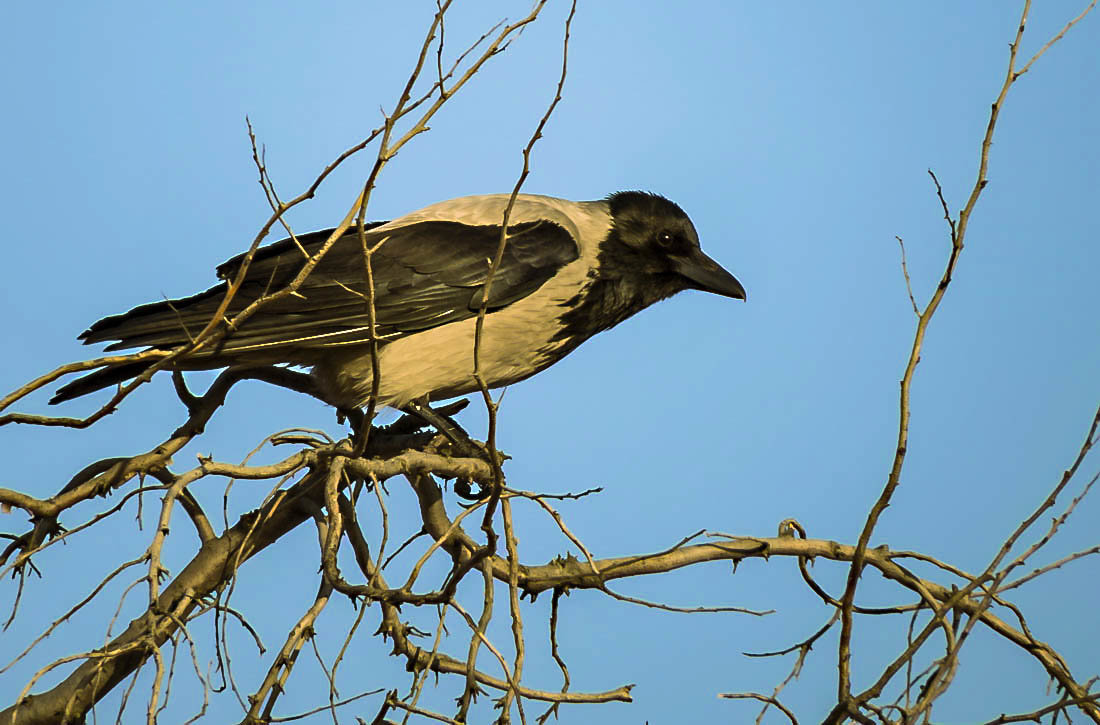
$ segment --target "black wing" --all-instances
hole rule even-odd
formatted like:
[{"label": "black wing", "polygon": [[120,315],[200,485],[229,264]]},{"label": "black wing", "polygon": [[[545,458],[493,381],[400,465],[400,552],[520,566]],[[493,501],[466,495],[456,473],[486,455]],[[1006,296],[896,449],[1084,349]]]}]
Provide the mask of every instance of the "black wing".
[{"label": "black wing", "polygon": [[[386,340],[475,316],[481,304],[484,282],[501,237],[499,225],[476,226],[450,221],[420,221],[380,233],[374,223],[366,235],[371,247],[385,240],[372,257],[377,335]],[[218,356],[287,347],[320,348],[366,342],[369,338],[366,269],[358,232],[354,227],[337,240],[295,294],[265,304],[209,354]],[[195,296],[140,306],[124,314],[101,319],[79,337],[87,344],[115,340],[106,350],[146,346],[165,348],[187,343],[206,326],[222,300],[228,284],[223,283]],[[561,268],[579,257],[578,245],[563,227],[548,220],[511,225],[505,253],[491,286],[488,310],[497,310],[534,292]],[[243,284],[229,306],[227,316],[232,317],[261,296],[282,289],[299,273],[308,254],[316,253],[330,234],[330,230],[298,236],[299,245],[288,239],[262,248],[254,255]],[[218,275],[227,281],[237,273],[244,255],[231,259],[218,268]]]}]

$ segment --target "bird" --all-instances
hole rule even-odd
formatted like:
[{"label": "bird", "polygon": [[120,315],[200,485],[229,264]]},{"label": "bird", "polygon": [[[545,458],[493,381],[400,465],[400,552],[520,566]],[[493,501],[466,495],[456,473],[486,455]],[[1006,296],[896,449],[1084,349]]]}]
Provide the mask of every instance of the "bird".
[{"label": "bird", "polygon": [[[503,255],[489,287],[479,353],[481,376],[489,388],[500,388],[526,379],[551,366],[588,339],[661,300],[691,288],[744,301],[747,295],[739,280],[701,250],[697,230],[681,207],[659,194],[622,190],[597,201],[576,201],[531,194],[514,195]],[[375,310],[374,337],[378,368],[376,405],[405,409],[416,402],[443,401],[480,390],[474,375],[475,330],[511,193],[463,197],[436,203],[393,220],[365,225],[365,242],[370,248]],[[359,410],[371,402],[374,380],[368,283],[360,230],[354,225],[338,237],[295,293],[269,301],[216,343],[179,356],[170,366],[177,371],[280,364],[308,368],[321,398],[339,410]],[[105,351],[138,348],[169,350],[188,344],[211,320],[248,255],[241,254],[216,267],[221,283],[191,297],[153,302],[97,321],[78,337],[86,344],[110,343]],[[285,287],[330,237],[332,229],[288,238],[257,249],[224,316],[230,319],[261,297]],[[51,405],[122,383],[145,372],[153,361],[143,360],[112,364],[58,388]]]}]

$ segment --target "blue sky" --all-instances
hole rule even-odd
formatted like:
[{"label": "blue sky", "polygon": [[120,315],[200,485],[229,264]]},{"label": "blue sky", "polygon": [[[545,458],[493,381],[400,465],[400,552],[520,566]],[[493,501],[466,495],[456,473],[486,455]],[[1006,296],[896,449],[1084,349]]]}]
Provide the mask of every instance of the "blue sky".
[{"label": "blue sky", "polygon": [[[605,0],[578,7],[564,98],[535,151],[526,191],[586,200],[633,187],[663,193],[691,214],[706,250],[745,283],[748,303],[685,292],[586,344],[554,368],[506,392],[500,438],[511,486],[545,492],[605,486],[603,494],[561,506],[571,528],[601,557],[660,550],[699,529],[770,537],[781,519],[796,517],[813,536],[853,543],[889,468],[896,435],[897,389],[914,326],[894,236],[905,239],[915,293],[924,301],[937,283],[950,241],[927,169],[937,172],[952,210],[961,208],[975,175],[979,146],[1018,18],[1018,3],[696,3],[688,13],[672,4]],[[399,91],[435,5],[428,3],[69,3],[11,6],[0,51],[5,165],[0,194],[5,223],[5,391],[61,363],[95,354],[74,339],[91,321],[150,300],[185,295],[211,285],[214,265],[245,249],[268,212],[251,160],[244,118],[251,118],[282,196],[295,195],[339,152],[366,134]],[[1071,462],[1097,403],[1100,137],[1100,17],[1090,17],[1044,56],[1008,96],[992,152],[988,187],[978,206],[958,274],[930,331],[914,387],[910,454],[903,481],[873,540],[979,570]],[[756,713],[749,704],[717,700],[717,691],[769,690],[786,675],[790,660],[747,660],[741,651],[781,649],[814,631],[830,613],[800,582],[793,560],[704,567],[618,586],[624,592],[680,605],[723,604],[778,610],[769,617],[656,613],[579,591],[564,601],[560,642],[577,690],[600,690],[635,682],[635,704],[562,710],[563,723],[743,722]],[[554,92],[566,5],[558,2],[384,170],[368,216],[385,220],[443,198],[510,190],[520,170],[520,151]],[[156,380],[90,431],[4,428],[1,485],[48,497],[91,459],[146,451],[177,424],[182,414],[167,378]],[[0,640],[5,660],[94,585],[122,554],[137,555],[147,543],[130,510],[112,529],[81,535],[38,561],[46,578],[29,582],[21,621]],[[1100,563],[1088,558],[1014,593],[1037,636],[1060,650],[1080,680],[1098,674]],[[964,651],[957,683],[935,712],[942,722],[976,722],[1047,703],[1046,678],[1032,661],[982,633]],[[233,599],[273,648],[312,599],[316,578],[315,533],[303,528],[247,566]],[[181,471],[200,453],[238,461],[265,435],[292,425],[342,432],[323,405],[258,384],[239,388],[200,441],[176,458]],[[299,232],[332,226],[344,215],[373,159],[365,154],[345,165],[289,220]],[[823,639],[783,701],[812,722],[834,695],[836,638]],[[385,645],[363,633],[349,652],[343,694],[406,683]],[[856,686],[904,647],[904,622],[857,621]],[[446,29],[452,51],[525,5],[457,3]],[[53,657],[95,647],[121,589],[42,646]],[[531,646],[526,682],[547,690],[560,685],[544,643],[548,597],[526,611]],[[520,510],[522,558],[538,564],[570,548],[534,508]],[[1027,58],[1081,8],[1082,2],[1036,3],[1021,52]],[[1096,544],[1097,502],[1087,499],[1041,561]],[[301,664],[278,712],[301,712],[326,700],[317,666]],[[317,626],[330,659],[355,612],[335,600]],[[402,483],[392,482],[390,510],[401,533],[416,530],[414,501]],[[263,676],[243,639],[235,643],[234,669],[245,690]],[[43,659],[0,677],[0,702],[9,703]],[[860,600],[886,604],[910,598],[869,575]],[[211,703],[214,722],[240,717],[234,698],[223,693]],[[427,700],[446,710],[461,684],[444,678]],[[847,569],[819,561],[814,572],[837,592]],[[168,720],[184,720],[196,709],[183,683]],[[266,493],[237,483],[235,506],[246,511]],[[204,481],[203,500],[220,508],[220,484]],[[476,435],[485,424],[474,406],[462,419]],[[193,543],[180,525],[176,570]],[[23,518],[0,515],[3,531],[22,532]],[[378,698],[344,714],[374,717]],[[45,413],[45,391],[19,409]],[[89,413],[90,400],[71,403],[64,413]]]}]

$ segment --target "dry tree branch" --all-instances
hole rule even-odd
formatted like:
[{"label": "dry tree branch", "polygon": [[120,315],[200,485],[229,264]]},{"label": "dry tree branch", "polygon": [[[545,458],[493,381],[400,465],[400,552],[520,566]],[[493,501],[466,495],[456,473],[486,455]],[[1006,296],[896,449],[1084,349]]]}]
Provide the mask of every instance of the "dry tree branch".
[{"label": "dry tree branch", "polygon": [[[768,696],[757,693],[720,693],[717,697],[725,699],[748,699],[757,700],[765,703],[765,712],[768,707],[774,707],[782,712],[789,720],[794,725],[798,725],[798,720],[792,711],[781,703],[775,696]],[[759,716],[755,722],[760,723]]]},{"label": "dry tree branch", "polygon": [[114,578],[127,569],[145,561],[147,554],[140,557],[123,563],[106,575],[88,595],[74,605],[61,616],[56,619],[18,655],[6,665],[0,668],[1,675],[20,661],[38,645],[47,638],[62,624],[68,621],[87,604],[97,597]]},{"label": "dry tree branch", "polygon": [[1069,723],[1068,711],[1070,707],[1077,707],[1090,704],[1095,705],[1100,703],[1100,693],[1077,698],[1064,697],[1058,701],[1049,705],[1031,712],[1014,715],[1003,714],[992,720],[988,721],[983,725],[1003,725],[1007,723],[1022,722],[1039,722],[1042,717],[1048,714],[1054,713],[1056,722],[1058,712],[1065,714]]},{"label": "dry tree branch", "polygon": [[[567,665],[560,655],[557,637],[558,616],[560,599],[563,593],[567,591],[563,588],[557,588],[553,591],[549,624],[549,635],[552,657],[562,673],[563,678],[562,693],[568,692],[570,681],[570,677]],[[538,725],[543,725],[552,714],[556,719],[558,713],[559,703],[554,703],[537,719]]]},{"label": "dry tree branch", "polygon": [[[519,585],[527,595],[534,596],[543,591],[561,588],[583,588],[602,589],[608,580],[667,571],[708,561],[721,560],[739,561],[745,558],[787,556],[829,559],[850,562],[856,557],[857,547],[832,542],[783,536],[778,538],[743,538],[684,547],[649,556],[625,557],[584,562],[574,560],[558,560],[542,566],[526,566],[521,569]],[[866,564],[878,569],[885,577],[938,604],[933,629],[942,628],[937,619],[947,612],[956,611],[975,618],[991,630],[1027,652],[1062,686],[1073,691],[1080,689],[1068,668],[1054,650],[988,612],[982,604],[957,588],[944,586],[918,577],[894,562],[893,552],[883,546],[864,552]],[[469,558],[477,547],[460,528],[454,529],[443,508],[438,487],[419,478],[412,478],[414,487],[421,502],[422,516],[430,535],[444,541],[443,545],[454,557]],[[490,558],[494,575],[499,581],[509,581],[508,564],[495,556]]]},{"label": "dry tree branch", "polygon": [[14,538],[0,557],[0,565],[15,551],[21,551],[19,556],[0,570],[0,578],[11,572],[22,571],[23,566],[34,567],[31,557],[35,554],[62,542],[112,516],[119,512],[130,500],[147,492],[164,489],[163,485],[138,487],[124,495],[114,506],[92,517],[80,525],[62,530],[54,518],[34,520],[35,526],[31,532]]},{"label": "dry tree branch", "polygon": [[[838,649],[838,675],[837,704],[824,722],[837,724],[845,717],[860,717],[858,709],[877,688],[872,688],[855,698],[851,691],[850,643],[852,635],[854,598],[870,539],[878,520],[889,504],[899,484],[907,450],[910,415],[910,390],[928,327],[951,282],[960,255],[963,249],[971,215],[988,181],[987,175],[990,149],[999,114],[1009,90],[1020,74],[1016,72],[1016,58],[1030,9],[1030,0],[1025,0],[1015,37],[1010,46],[1007,72],[996,99],[992,105],[989,120],[981,144],[977,176],[969,196],[957,219],[952,217],[938,180],[933,172],[929,170],[950,229],[951,249],[940,281],[934,293],[919,315],[911,350],[900,385],[898,438],[893,461],[885,486],[870,511],[860,534],[841,601],[841,632]],[[1022,73],[1071,27],[1088,13],[1095,4],[1095,0],[1050,41],[1024,66]]]},{"label": "dry tree branch", "polygon": [[[0,488],[0,503],[18,506],[33,514],[36,520],[34,535],[26,541],[18,542],[22,553],[11,566],[21,566],[35,552],[98,521],[117,510],[117,506],[84,525],[59,536],[55,530],[57,518],[66,510],[82,502],[120,487],[133,477],[148,474],[154,475],[168,465],[175,454],[204,431],[206,425],[219,407],[223,405],[230,390],[238,382],[245,379],[258,379],[302,391],[302,374],[273,368],[236,368],[222,372],[203,396],[191,404],[187,420],[164,441],[146,453],[127,458],[109,458],[89,465],[75,476],[55,496],[42,500]],[[45,541],[47,535],[53,537],[49,543]]]},{"label": "dry tree branch", "polygon": [[[1046,646],[1036,640],[1027,629],[1020,611],[1002,599],[998,594],[1001,583],[1011,569],[1023,561],[1049,539],[1088,491],[1095,478],[1086,485],[1084,491],[1072,501],[1063,515],[1055,520],[1046,535],[1008,566],[996,574],[997,568],[1019,537],[1038,517],[1040,512],[1052,506],[1058,495],[1072,479],[1095,441],[1095,434],[1100,421],[1100,409],[1097,410],[1077,457],[1050,494],[1033,515],[1016,529],[984,571],[970,578],[969,582],[955,593],[952,601],[945,602],[901,655],[886,668],[877,682],[860,695],[860,699],[876,697],[895,672],[914,655],[933,630],[944,625],[953,600],[969,596],[977,589],[982,588],[982,596],[965,627],[954,644],[949,643],[947,653],[924,686],[924,693],[908,714],[915,716],[927,711],[953,678],[959,649],[980,619],[980,615],[996,602],[1013,610],[1020,621],[1023,634],[1032,647]],[[1072,696],[1080,700],[1087,690],[1073,680],[1060,681],[1060,685]],[[1100,721],[1100,710],[1083,701],[1082,710],[1095,721]],[[1063,670],[1069,671],[1066,663],[1056,656]]]},{"label": "dry tree branch", "polygon": [[[425,667],[419,672],[415,674],[409,693],[405,698],[410,706],[416,706],[431,673],[438,656],[443,634],[446,630],[445,621],[449,605],[445,604],[438,608],[437,624],[432,644],[432,648],[428,656]],[[407,723],[412,713],[407,711],[402,723]]]},{"label": "dry tree branch", "polygon": [[[1074,478],[1088,454],[1098,441],[1097,432],[1100,427],[1100,406],[1098,406],[1084,440],[1074,460],[1048,495],[1036,508],[1006,539],[995,557],[987,568],[987,574],[995,570],[1005,558],[1025,532],[1047,511],[1053,507],[1061,494]],[[1062,515],[1053,521],[1050,529],[1036,542],[1007,565],[998,575],[998,579],[1002,580],[1026,561],[1048,541],[1087,493],[1100,475],[1098,472],[1086,485],[1080,495],[1073,500]]]},{"label": "dry tree branch", "polygon": [[[520,566],[516,585],[527,595],[551,589],[559,592],[569,588],[602,588],[609,579],[646,575],[720,559],[736,561],[752,557],[776,556],[817,557],[847,562],[854,558],[856,548],[819,540],[781,537],[772,539],[751,538],[678,547],[647,557],[627,557],[594,561],[598,576],[587,562],[561,559],[541,566]],[[159,603],[162,611],[185,592],[193,603],[218,586],[226,573],[312,515],[323,500],[323,484],[332,474],[322,466],[268,503],[258,512],[245,517],[215,541],[207,542],[198,556],[163,590]],[[894,562],[893,553],[879,547],[866,553],[867,563],[906,587],[945,603],[953,601],[952,608],[979,618],[989,628],[1032,653],[1063,686],[1073,678],[1052,651],[987,612],[977,615],[980,603],[968,598],[958,599],[956,590],[917,578]],[[177,625],[158,618],[150,610],[105,650],[117,653],[90,669],[85,664],[59,688],[24,703],[26,722],[52,722],[32,718],[36,703],[67,701],[75,689],[74,679],[94,673],[101,684],[120,679],[135,669],[138,661],[120,669],[118,660],[128,653],[123,648],[152,639],[162,641]],[[432,528],[439,518],[431,500],[421,499],[428,530],[435,536],[450,532],[442,547],[467,559],[478,548],[462,543],[469,540],[459,527],[452,528],[448,520],[442,529]],[[428,667],[428,655],[410,644],[402,633],[393,604],[382,603],[387,622],[386,630],[412,662]],[[555,702],[591,702],[625,698],[625,689],[594,696],[542,693],[519,686],[519,696]],[[484,560],[487,569],[501,582],[509,582],[514,574],[508,562],[494,557]],[[438,654],[430,667],[439,672],[466,673],[466,664]],[[507,691],[513,684],[477,673],[477,682]],[[386,478],[373,465],[352,459],[346,467],[374,468],[380,481]],[[416,490],[423,495],[430,486],[420,482]],[[372,565],[364,571],[369,580],[374,574]],[[440,491],[434,482],[429,488]],[[379,575],[379,586],[386,586]]]},{"label": "dry tree branch", "polygon": [[437,27],[440,31],[437,56],[439,75],[437,83],[440,99],[444,100],[446,96],[441,61],[444,40],[442,30],[446,11],[452,0],[437,3],[437,11],[434,16],[412,72],[393,112],[385,117],[382,136],[374,165],[364,185],[358,201],[356,220],[357,236],[361,246],[367,290],[366,308],[368,316],[369,355],[371,362],[371,383],[367,411],[361,423],[356,450],[357,455],[366,448],[375,415],[380,384],[380,363],[378,339],[376,333],[377,318],[375,302],[375,286],[372,261],[372,254],[388,240],[388,236],[379,241],[373,249],[369,246],[366,235],[366,212],[370,197],[381,170],[402,144],[398,143],[395,149],[390,149],[390,141],[394,128],[394,117],[398,115],[409,100],[414,86],[421,73]]},{"label": "dry tree branch", "polygon": [[[503,213],[501,239],[483,287],[474,341],[475,376],[489,413],[488,460],[443,455],[433,436],[393,427],[372,429],[373,401],[355,438],[337,442],[310,435],[273,434],[260,444],[294,444],[298,451],[268,465],[231,464],[200,458],[199,466],[178,475],[168,470],[173,454],[200,435],[235,383],[251,377],[316,396],[307,376],[274,367],[224,371],[202,397],[191,394],[180,373],[172,377],[188,418],[166,441],[143,455],[102,460],[85,469],[50,499],[40,499],[0,488],[0,505],[29,512],[35,530],[9,545],[0,562],[20,550],[14,567],[31,566],[30,555],[105,516],[62,534],[57,518],[78,504],[149,474],[163,485],[139,488],[122,499],[157,487],[167,491],[146,554],[130,565],[148,560],[148,573],[133,584],[149,583],[146,611],[101,649],[55,661],[37,673],[14,704],[0,714],[0,724],[78,721],[110,690],[153,660],[154,669],[146,716],[151,723],[168,705],[180,636],[187,638],[197,675],[208,693],[187,624],[206,612],[237,617],[264,651],[254,630],[228,604],[239,570],[250,558],[307,520],[317,522],[322,573],[317,597],[287,638],[246,708],[245,723],[293,720],[336,707],[369,694],[337,702],[335,672],[368,607],[376,603],[382,617],[379,632],[406,661],[414,678],[407,698],[390,691],[376,721],[393,709],[446,722],[465,722],[474,699],[488,687],[500,692],[501,722],[508,722],[513,701],[524,721],[523,699],[551,703],[537,721],[541,724],[563,703],[630,701],[630,685],[599,693],[569,693],[569,671],[557,648],[559,598],[573,588],[591,588],[620,600],[677,611],[744,611],[735,607],[672,608],[616,594],[607,585],[615,579],[656,574],[709,561],[795,556],[804,580],[834,612],[829,622],[804,642],[770,656],[799,651],[792,671],[770,696],[750,692],[720,696],[759,700],[797,721],[776,697],[799,674],[810,648],[839,618],[841,625],[839,704],[829,718],[871,722],[863,708],[885,722],[891,708],[907,719],[924,712],[951,681],[961,645],[978,624],[1034,657],[1067,695],[1038,714],[1079,707],[1096,720],[1096,695],[1075,681],[1062,657],[1031,634],[1020,610],[1002,597],[1003,592],[1097,549],[1081,551],[1005,585],[1006,577],[1047,542],[1090,489],[1087,484],[1043,537],[1015,559],[1001,566],[1024,532],[1058,501],[1095,441],[1099,410],[1079,456],[1044,503],[1012,534],[986,571],[974,576],[929,556],[868,547],[874,527],[900,482],[908,442],[909,391],[927,327],[952,278],[972,211],[985,184],[989,148],[999,109],[1011,84],[1095,5],[1095,0],[1016,73],[1012,70],[1027,14],[1027,5],[1010,55],[1009,74],[993,109],[982,145],[977,183],[957,219],[952,217],[937,177],[931,173],[953,245],[940,284],[922,312],[914,297],[901,238],[902,270],[918,324],[901,388],[898,442],[890,474],[855,546],[788,535],[775,538],[727,537],[725,541],[688,545],[699,533],[654,554],[602,559],[594,556],[546,500],[556,497],[505,489],[501,454],[496,450],[497,410],[481,372],[479,356],[490,288],[507,246],[510,213],[530,169],[530,155],[562,96],[567,71],[570,27],[577,7],[574,0],[565,23],[561,72],[554,97],[523,150],[523,168]],[[254,161],[272,214],[251,245],[216,314],[187,346],[66,365],[0,399],[0,410],[66,373],[127,361],[148,360],[157,362],[86,419],[8,414],[0,417],[0,425],[12,422],[83,427],[106,415],[134,388],[181,357],[215,344],[262,306],[296,291],[334,242],[356,223],[362,248],[374,375],[372,402],[379,387],[372,256],[385,239],[370,248],[365,235],[366,208],[381,171],[406,143],[428,129],[427,120],[486,63],[541,13],[542,0],[519,22],[487,31],[446,70],[443,63],[444,16],[451,0],[437,0],[437,10],[405,89],[380,126],[330,164],[304,193],[284,203],[276,190],[250,122],[248,126]],[[303,267],[288,287],[266,293],[228,318],[233,298],[259,245],[277,221],[295,239],[285,213],[310,197],[338,164],[377,140],[379,147],[373,168],[342,224],[313,256],[303,252]],[[303,715],[273,719],[272,710],[304,644],[333,590],[349,594],[361,610],[330,670],[328,704]],[[932,615],[872,687],[856,696],[851,693],[849,649],[854,614],[894,614],[928,608]],[[564,678],[560,693],[524,687],[525,643],[520,601],[553,590],[550,624],[551,653]],[[552,517],[564,537],[584,555],[529,567],[520,561],[511,498],[531,498]],[[227,500],[224,531],[219,536],[187,487],[214,476],[277,482],[258,508],[229,525]],[[391,476],[406,475],[418,499],[423,528],[386,559],[390,521],[381,486]],[[201,546],[192,560],[162,589],[160,555],[176,501],[191,519]],[[917,604],[865,609],[854,604],[859,577],[869,567],[919,596]],[[417,706],[429,674],[454,674],[465,680],[456,720]],[[476,481],[491,494],[452,519],[443,506],[442,491],[432,476]],[[512,666],[488,638],[496,582],[507,586],[514,652]],[[354,510],[363,486],[372,486],[382,519],[381,544],[373,558]],[[805,564],[812,556],[850,564],[844,594],[834,599],[811,578]],[[399,619],[402,605],[435,605],[439,614],[431,651],[414,645],[412,635],[425,635]],[[432,537],[401,588],[389,588],[381,571],[422,533]],[[925,680],[917,705],[879,707],[872,703],[902,665],[907,668],[906,698],[915,681]],[[449,608],[460,614],[472,632],[465,660],[439,651]],[[477,622],[455,598],[458,584],[473,569],[483,574],[483,609]],[[935,632],[944,632],[947,654],[914,681],[911,671],[914,655]],[[961,589],[918,577],[897,562],[906,557],[920,558],[965,581]],[[450,556],[452,565],[434,591],[413,592],[426,562],[439,550]],[[65,680],[40,695],[26,696],[43,674],[68,662],[81,662]],[[351,585],[340,572],[337,553],[346,536],[365,583]],[[413,98],[437,33],[434,80],[426,93]],[[484,506],[482,546],[462,529],[463,520]],[[478,669],[477,654],[484,645],[505,672],[502,679]],[[121,567],[44,633],[44,637],[102,590]],[[495,33],[488,47],[448,86],[469,54]],[[992,613],[993,605],[1010,609],[1019,621],[1018,630]],[[506,553],[499,554],[493,522],[500,509]],[[168,666],[159,648],[170,641],[174,649]],[[216,651],[220,668],[225,644],[223,629]],[[226,649],[224,670],[235,690]],[[413,118],[403,135],[397,123]]]},{"label": "dry tree branch", "polygon": [[895,235],[895,239],[898,241],[901,255],[901,267],[906,286],[907,293],[915,315],[919,318],[921,313],[913,292],[911,280],[907,264],[907,257],[903,239],[899,236]]},{"label": "dry tree branch", "polygon": [[508,671],[507,665],[496,649],[488,641],[485,634],[493,614],[494,598],[494,587],[489,564],[483,557],[478,563],[483,575],[484,584],[481,614],[476,624],[464,610],[459,610],[457,601],[451,604],[466,620],[472,632],[464,667],[466,682],[463,692],[459,699],[459,708],[456,719],[466,723],[470,706],[478,693],[477,660],[480,648],[483,643],[496,655],[505,673],[508,689],[519,688]]},{"label": "dry tree branch", "polygon": [[[778,696],[788,684],[799,677],[807,657],[812,649],[814,643],[833,627],[840,617],[840,609],[836,607],[830,619],[812,635],[804,640],[782,650],[770,652],[758,653],[742,652],[746,657],[759,658],[782,656],[798,650],[798,655],[793,666],[787,677],[774,688],[771,696],[754,697],[754,699],[761,699],[766,703],[756,718],[756,725],[760,724],[770,706],[778,706]],[[757,693],[746,696],[751,697]]]},{"label": "dry tree branch", "polygon": [[[258,511],[247,514],[220,536],[205,543],[195,557],[159,595],[157,601],[120,635],[47,693],[27,698],[23,696],[0,714],[0,723],[6,723],[18,714],[19,723],[55,723],[64,720],[66,708],[71,713],[84,712],[116,684],[140,667],[150,654],[151,648],[160,647],[178,627],[177,622],[185,620],[202,598],[221,586],[243,562],[276,541],[311,515],[305,503],[321,496],[327,470],[322,462],[301,481],[290,488],[279,492]],[[381,467],[365,460],[356,461],[360,470],[373,470],[380,479],[401,473],[416,456],[412,451],[397,457],[405,463],[379,462]],[[447,470],[435,470],[438,474],[454,476],[470,470],[463,464],[451,468],[448,460],[437,457]],[[54,666],[83,658],[75,656],[58,662]],[[160,612],[175,612],[176,618],[166,618]],[[411,467],[422,469],[423,459]]]},{"label": "dry tree branch", "polygon": [[[170,353],[158,350],[149,350],[134,354],[105,356],[90,360],[71,363],[60,366],[52,371],[26,383],[0,399],[0,411],[5,409],[22,398],[68,374],[89,370],[113,364],[151,360],[167,357]],[[18,414],[8,414],[0,417],[0,426],[15,422],[51,426],[84,427],[89,424],[78,419]]]},{"label": "dry tree branch", "polygon": [[363,692],[342,700],[332,702],[328,705],[320,706],[298,714],[290,716],[278,717],[272,716],[267,718],[264,722],[269,723],[293,722],[298,720],[302,720],[313,715],[327,710],[334,713],[336,708],[355,702],[369,696],[381,693],[383,689],[376,689]]},{"label": "dry tree branch", "polygon": [[[385,704],[386,709],[392,707],[406,711],[406,718],[403,722],[407,721],[408,715],[415,714],[452,725],[466,725],[464,723],[431,711],[417,707],[413,704],[406,703],[400,700],[396,696],[396,691],[392,691],[388,697]],[[386,722],[381,719],[384,715],[386,711],[384,708],[374,722],[379,723]]]},{"label": "dry tree branch", "polygon": [[246,725],[271,722],[273,708],[286,683],[306,640],[313,639],[313,624],[330,599],[332,587],[327,581],[323,581],[313,603],[294,625],[288,635],[283,647],[277,655],[260,686],[249,698],[250,708],[242,723]]},{"label": "dry tree branch", "polygon": [[[520,609],[519,590],[518,586],[520,562],[518,552],[518,543],[512,513],[511,504],[508,499],[502,499],[501,507],[509,572],[508,590],[509,598],[509,608],[515,655],[512,672],[516,685],[522,680],[525,653],[523,623]],[[502,713],[501,720],[505,723],[509,715],[512,699],[518,694],[514,687],[506,693],[501,706]],[[520,711],[522,718],[522,705]]]},{"label": "dry tree branch", "polygon": [[[427,652],[413,644],[409,638],[411,628],[400,621],[397,608],[392,602],[380,601],[383,619],[379,631],[392,640],[394,645],[394,653],[406,657],[410,671],[420,672],[425,670],[467,676],[467,663],[435,651]],[[561,703],[597,703],[615,701],[630,701],[629,693],[631,686],[626,686],[602,693],[554,693],[536,690],[520,686],[518,690],[519,697]],[[376,571],[360,532],[351,538],[356,559],[368,580],[376,576]],[[474,675],[476,682],[504,692],[513,686],[509,683],[476,670]],[[380,587],[388,587],[382,574],[377,574]],[[350,502],[340,504],[350,509]],[[348,533],[355,533],[358,529],[351,529]]]},{"label": "dry tree branch", "polygon": [[[491,288],[496,274],[502,262],[507,243],[510,217],[517,197],[530,172],[530,156],[545,127],[561,99],[568,70],[568,54],[571,24],[576,10],[576,0],[572,0],[569,13],[565,21],[563,38],[561,71],[554,96],[522,151],[523,165],[509,198],[502,216],[500,241],[494,256],[490,263],[485,281],[482,286],[482,296],[476,319],[473,352],[473,376],[479,387],[487,412],[488,419],[486,447],[494,473],[489,500],[483,519],[482,528],[487,538],[487,545],[495,554],[496,548],[496,536],[492,524],[497,504],[504,486],[504,475],[501,467],[503,462],[496,447],[498,402],[493,401],[488,385],[482,373],[480,353]],[[547,0],[538,0],[534,12],[540,11]]]},{"label": "dry tree branch", "polygon": [[1073,553],[1059,559],[1051,563],[1035,569],[1031,572],[1012,581],[1002,585],[997,589],[1001,593],[1019,587],[1033,580],[1042,575],[1060,568],[1069,563],[1088,556],[1100,553],[1100,546],[1096,546]]}]

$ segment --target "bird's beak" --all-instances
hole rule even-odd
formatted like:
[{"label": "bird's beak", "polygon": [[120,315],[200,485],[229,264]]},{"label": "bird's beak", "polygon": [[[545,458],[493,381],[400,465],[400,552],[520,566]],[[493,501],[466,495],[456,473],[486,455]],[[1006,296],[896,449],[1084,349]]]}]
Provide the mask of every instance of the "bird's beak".
[{"label": "bird's beak", "polygon": [[696,249],[687,255],[674,258],[674,267],[677,272],[689,280],[693,288],[741,300],[746,300],[746,292],[740,282],[731,274],[700,250]]}]

